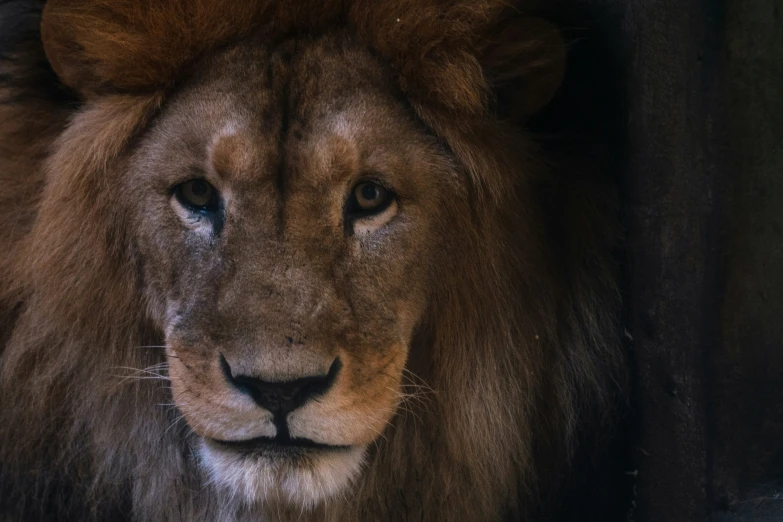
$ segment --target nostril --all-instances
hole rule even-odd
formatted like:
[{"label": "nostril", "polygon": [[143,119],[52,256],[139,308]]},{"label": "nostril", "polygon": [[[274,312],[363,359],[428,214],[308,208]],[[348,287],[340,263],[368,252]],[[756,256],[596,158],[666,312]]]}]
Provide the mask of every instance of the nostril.
[{"label": "nostril", "polygon": [[327,373],[322,375],[312,375],[286,381],[267,381],[254,376],[242,375],[234,375],[229,364],[221,353],[220,358],[220,364],[227,381],[238,390],[249,395],[260,406],[270,411],[274,416],[276,420],[284,420],[288,413],[300,407],[309,400],[325,394],[334,383],[341,369],[342,364],[339,358],[335,358]]},{"label": "nostril", "polygon": [[249,389],[242,383],[235,378],[228,362],[225,358],[221,352],[219,359],[221,369],[226,380],[231,386],[238,389],[244,393],[250,394],[251,390]]}]

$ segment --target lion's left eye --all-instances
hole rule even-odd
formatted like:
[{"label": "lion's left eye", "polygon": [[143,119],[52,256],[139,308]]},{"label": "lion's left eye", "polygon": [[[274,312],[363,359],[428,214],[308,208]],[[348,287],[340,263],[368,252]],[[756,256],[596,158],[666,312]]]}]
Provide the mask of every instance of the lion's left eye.
[{"label": "lion's left eye", "polygon": [[387,208],[394,198],[394,194],[383,186],[376,182],[370,181],[365,181],[359,183],[354,187],[346,209],[348,214],[354,217],[360,217],[379,213]]}]

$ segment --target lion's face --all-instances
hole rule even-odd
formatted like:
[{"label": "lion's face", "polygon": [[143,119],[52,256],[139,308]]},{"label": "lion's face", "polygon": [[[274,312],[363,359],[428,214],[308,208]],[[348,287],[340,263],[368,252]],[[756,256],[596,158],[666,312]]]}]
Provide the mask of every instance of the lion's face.
[{"label": "lion's face", "polygon": [[450,227],[450,209],[465,201],[462,184],[436,143],[412,117],[412,111],[394,93],[383,69],[369,55],[334,38],[314,42],[290,41],[275,48],[243,45],[201,63],[197,81],[186,83],[170,101],[129,162],[126,191],[134,228],[132,241],[150,314],[164,333],[174,401],[201,442],[200,459],[211,477],[251,502],[279,499],[311,504],[342,490],[360,470],[366,447],[379,437],[395,412],[411,339],[425,312],[443,248],[440,239]]}]

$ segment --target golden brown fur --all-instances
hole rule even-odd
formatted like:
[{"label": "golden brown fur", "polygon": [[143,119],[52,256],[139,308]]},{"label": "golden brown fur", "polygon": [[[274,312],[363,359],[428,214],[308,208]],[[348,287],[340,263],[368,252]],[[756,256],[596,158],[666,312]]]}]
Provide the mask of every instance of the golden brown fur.
[{"label": "golden brown fur", "polygon": [[[6,224],[0,238],[0,515],[15,520],[47,519],[218,520],[504,520],[543,510],[581,439],[599,437],[623,379],[617,337],[619,299],[612,257],[611,197],[586,180],[574,191],[559,193],[560,182],[522,127],[525,117],[549,101],[562,76],[563,48],[550,26],[496,1],[392,0],[231,2],[214,0],[49,0],[41,36],[51,67],[81,100],[66,101],[41,87],[48,73],[26,80],[42,49],[28,41],[0,64],[12,81],[0,85],[0,222]],[[321,426],[307,436],[368,449],[363,470],[335,460],[335,491],[310,495],[305,486],[240,489],[249,481],[227,480],[203,452],[203,437],[224,438],[228,411],[215,406],[238,401],[222,380],[215,345],[234,364],[285,376],[338,357],[344,364],[334,390],[315,405],[300,429]],[[409,234],[389,248],[344,237],[339,215],[318,206],[331,189],[371,164],[397,182]],[[149,187],[168,189],[199,154],[227,180],[238,209],[209,243],[184,233],[162,198],[154,199]],[[165,368],[170,381],[137,379],[128,369]],[[554,216],[543,195],[554,190],[564,213]],[[235,408],[234,427],[250,421],[254,411]],[[305,465],[322,470],[324,462],[313,458]]]}]

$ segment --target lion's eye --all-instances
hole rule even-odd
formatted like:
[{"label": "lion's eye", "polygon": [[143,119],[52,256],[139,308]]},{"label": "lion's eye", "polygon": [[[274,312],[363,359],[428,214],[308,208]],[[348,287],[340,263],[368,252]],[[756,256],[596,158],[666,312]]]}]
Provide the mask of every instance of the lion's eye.
[{"label": "lion's eye", "polygon": [[193,179],[176,186],[174,190],[175,195],[180,204],[192,211],[203,213],[215,212],[218,208],[218,194],[216,189],[206,181],[202,179]]},{"label": "lion's eye", "polygon": [[394,198],[394,194],[378,183],[370,181],[364,181],[355,186],[348,204],[347,210],[349,214],[355,217],[359,217],[378,213],[386,209]]}]

